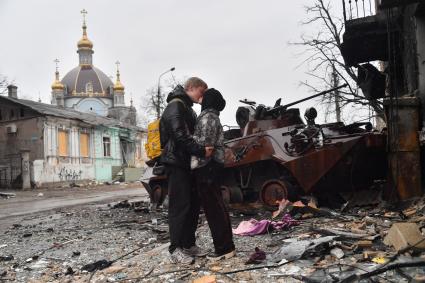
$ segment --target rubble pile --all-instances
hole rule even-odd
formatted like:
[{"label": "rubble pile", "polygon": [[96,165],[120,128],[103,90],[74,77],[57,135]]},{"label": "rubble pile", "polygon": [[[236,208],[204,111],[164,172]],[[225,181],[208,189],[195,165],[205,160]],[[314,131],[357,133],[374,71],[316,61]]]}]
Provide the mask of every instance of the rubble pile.
[{"label": "rubble pile", "polygon": [[[345,208],[343,212],[319,207],[311,200],[295,203],[285,202],[273,213],[256,204],[233,205],[230,211],[232,224],[235,229],[242,223],[270,223],[263,232],[253,235],[234,235],[237,252],[236,257],[213,264],[204,259],[197,259],[195,265],[183,266],[170,264],[168,257],[168,230],[166,209],[152,210],[148,203],[127,201],[108,205],[93,205],[77,209],[69,208],[27,217],[23,222],[14,224],[0,235],[0,279],[21,282],[322,282],[357,282],[370,279],[380,282],[406,282],[425,280],[425,200],[419,199],[389,207],[382,205]],[[198,245],[211,249],[212,243],[205,217],[201,215],[197,236]],[[277,222],[291,223],[275,229]]]}]

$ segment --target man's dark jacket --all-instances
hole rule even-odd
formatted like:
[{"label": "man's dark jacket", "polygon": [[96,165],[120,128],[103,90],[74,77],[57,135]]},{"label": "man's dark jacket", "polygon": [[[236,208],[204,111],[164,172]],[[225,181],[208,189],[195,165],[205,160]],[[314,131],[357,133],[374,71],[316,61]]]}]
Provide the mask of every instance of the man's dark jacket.
[{"label": "man's dark jacket", "polygon": [[163,113],[160,120],[160,135],[162,150],[160,161],[164,164],[178,166],[184,168],[190,169],[190,164],[191,156],[193,155],[201,157],[205,156],[205,147],[197,144],[193,138],[194,129],[196,121],[196,113],[192,110],[193,103],[188,95],[187,95],[182,86],[178,86],[168,95],[167,100],[168,104]]}]

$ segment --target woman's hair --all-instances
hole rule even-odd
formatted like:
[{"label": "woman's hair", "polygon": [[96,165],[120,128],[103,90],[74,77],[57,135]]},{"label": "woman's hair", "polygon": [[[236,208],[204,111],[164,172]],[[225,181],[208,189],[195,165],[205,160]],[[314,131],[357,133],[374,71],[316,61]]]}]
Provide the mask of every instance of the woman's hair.
[{"label": "woman's hair", "polygon": [[223,97],[221,93],[217,90],[213,88],[211,88],[205,91],[202,101],[202,110],[208,109],[211,108],[216,110],[220,112],[221,111],[225,108],[226,102]]}]

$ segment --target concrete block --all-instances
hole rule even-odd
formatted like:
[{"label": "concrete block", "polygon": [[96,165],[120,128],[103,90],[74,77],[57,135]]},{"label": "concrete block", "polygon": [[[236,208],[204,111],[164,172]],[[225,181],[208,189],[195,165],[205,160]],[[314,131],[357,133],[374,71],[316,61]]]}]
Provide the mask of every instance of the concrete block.
[{"label": "concrete block", "polygon": [[416,243],[424,239],[420,231],[418,226],[414,223],[395,223],[389,230],[387,235],[384,240],[385,245],[391,245],[398,251],[407,247],[417,244],[414,249],[421,250],[425,250],[425,240],[419,244]]}]

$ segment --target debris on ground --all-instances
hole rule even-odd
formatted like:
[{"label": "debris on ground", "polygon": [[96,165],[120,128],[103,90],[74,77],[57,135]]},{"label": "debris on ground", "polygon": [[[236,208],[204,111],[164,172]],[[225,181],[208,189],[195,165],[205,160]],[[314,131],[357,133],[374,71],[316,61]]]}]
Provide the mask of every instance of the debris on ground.
[{"label": "debris on ground", "polygon": [[258,221],[254,219],[250,219],[249,221],[242,221],[235,230],[234,228],[233,231],[234,235],[249,236],[260,235],[268,232],[272,230],[280,230],[294,226],[299,224],[299,221],[293,219],[289,214],[285,214],[280,221],[262,220]]},{"label": "debris on ground", "polygon": [[253,254],[251,254],[246,264],[258,264],[263,262],[266,258],[266,253],[257,247],[256,246],[255,251]]},{"label": "debris on ground", "polygon": [[421,233],[417,224],[413,223],[397,223],[393,224],[383,242],[387,245],[392,245],[396,251],[399,251],[406,248],[410,246],[414,248],[414,249],[418,249],[425,250],[425,237]]},{"label": "debris on ground", "polygon": [[[237,231],[242,223],[257,224],[262,221],[268,223],[258,230],[265,233],[250,237],[234,234],[237,255],[229,259],[213,263],[201,257],[191,266],[180,266],[169,263],[168,247],[169,243],[167,209],[162,207],[150,211],[148,201],[139,199],[109,204],[88,205],[80,207],[63,208],[24,217],[21,221],[12,222],[0,235],[0,270],[2,278],[17,282],[213,282],[355,282],[371,280],[378,282],[408,282],[425,278],[425,253],[423,249],[425,226],[425,202],[422,198],[401,206],[388,207],[383,204],[370,206],[344,207],[344,211],[329,209],[315,205],[312,199],[288,205],[273,219],[273,213],[256,204],[230,206],[231,225]],[[214,249],[205,216],[201,213],[197,233],[197,243],[201,248]]]},{"label": "debris on ground", "polygon": [[16,194],[14,193],[0,192],[0,197],[3,198],[7,199],[11,198],[15,198],[16,196]]}]

